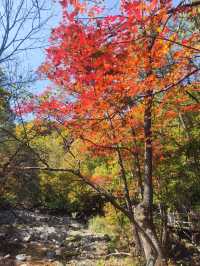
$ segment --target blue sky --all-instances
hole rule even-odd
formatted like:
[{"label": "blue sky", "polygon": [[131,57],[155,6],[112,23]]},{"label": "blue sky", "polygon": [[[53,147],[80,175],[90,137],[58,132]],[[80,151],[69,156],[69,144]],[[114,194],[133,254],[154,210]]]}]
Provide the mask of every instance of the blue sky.
[{"label": "blue sky", "polygon": [[[50,36],[51,30],[52,28],[57,26],[58,25],[61,18],[61,12],[60,5],[54,1],[50,0],[46,0],[51,2],[51,10],[45,13],[43,13],[43,17],[42,18],[43,20],[48,17],[50,16],[50,17],[47,24],[43,27],[40,33],[39,37],[43,36],[42,39],[42,43],[40,42],[39,41],[38,46],[45,46],[42,48],[40,48],[32,50],[28,50],[24,53],[19,56],[19,62],[21,67],[21,71],[25,73],[25,71],[31,71],[35,72],[42,63],[44,62],[45,58],[45,50],[48,46],[48,40]],[[42,90],[48,83],[47,81],[38,81],[31,85],[31,91],[34,92],[38,92]]]}]

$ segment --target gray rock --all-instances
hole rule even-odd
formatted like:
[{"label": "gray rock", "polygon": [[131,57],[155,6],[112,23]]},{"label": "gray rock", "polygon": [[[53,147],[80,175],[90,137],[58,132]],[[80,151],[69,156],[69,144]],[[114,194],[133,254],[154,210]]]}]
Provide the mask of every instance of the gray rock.
[{"label": "gray rock", "polygon": [[40,240],[47,241],[48,240],[48,236],[47,233],[43,233],[41,234],[36,238],[42,239]]},{"label": "gray rock", "polygon": [[56,257],[56,253],[53,251],[47,251],[46,255],[48,259],[52,260],[53,259]]},{"label": "gray rock", "polygon": [[69,224],[70,222],[70,218],[66,216],[64,216],[63,219],[63,223],[65,224]]},{"label": "gray rock", "polygon": [[71,221],[70,226],[71,227],[75,229],[81,229],[83,226],[80,224],[74,221]]},{"label": "gray rock", "polygon": [[6,210],[5,211],[1,211],[0,216],[0,224],[11,224],[15,223],[16,219],[15,215],[13,215],[15,214],[11,212],[13,211]]},{"label": "gray rock", "polygon": [[73,242],[70,242],[66,244],[68,248],[73,248],[75,246]]},{"label": "gray rock", "polygon": [[0,232],[0,239],[5,239],[6,235],[6,233],[4,232]]}]

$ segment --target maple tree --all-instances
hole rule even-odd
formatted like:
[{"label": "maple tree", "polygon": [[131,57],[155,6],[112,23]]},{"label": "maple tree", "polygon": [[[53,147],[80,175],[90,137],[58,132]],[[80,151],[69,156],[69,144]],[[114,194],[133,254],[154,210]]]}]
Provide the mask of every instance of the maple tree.
[{"label": "maple tree", "polygon": [[[101,156],[115,159],[119,167],[117,177],[121,182],[123,189],[111,193],[106,188],[106,183],[112,183],[112,178],[105,179],[100,176],[87,176],[81,168],[80,163],[77,171],[69,170],[84,180],[88,184],[105,196],[113,205],[127,216],[133,225],[134,236],[138,250],[143,250],[148,264],[151,260],[158,265],[162,265],[166,263],[164,254],[153,225],[153,161],[162,160],[162,144],[154,133],[167,124],[179,113],[199,110],[199,101],[187,101],[198,89],[199,60],[198,55],[200,51],[198,30],[189,31],[190,17],[199,11],[194,7],[200,3],[173,6],[171,0],[135,1],[121,0],[118,15],[106,15],[104,3],[73,0],[61,2],[63,13],[63,17],[59,26],[51,31],[50,46],[46,51],[47,55],[46,60],[39,71],[54,83],[41,94],[39,98],[23,108],[25,112],[34,110],[38,118],[47,118],[57,122],[58,126],[68,128],[75,139],[80,139],[84,144],[82,151],[94,156]],[[132,193],[133,187],[137,187],[137,192]]]}]

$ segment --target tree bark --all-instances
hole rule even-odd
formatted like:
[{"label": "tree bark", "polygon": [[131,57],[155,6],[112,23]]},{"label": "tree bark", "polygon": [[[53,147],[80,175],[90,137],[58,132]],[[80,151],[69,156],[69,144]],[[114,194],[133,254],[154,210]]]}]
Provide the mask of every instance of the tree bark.
[{"label": "tree bark", "polygon": [[166,261],[163,254],[161,244],[160,244],[155,231],[153,223],[152,206],[153,208],[153,195],[152,172],[152,163],[153,159],[152,142],[152,131],[151,133],[152,125],[152,102],[153,98],[152,91],[148,90],[147,95],[148,95],[145,100],[144,123],[144,136],[145,140],[144,163],[144,184],[143,199],[141,203],[136,207],[135,212],[135,218],[140,227],[143,229],[146,234],[146,237],[141,231],[139,234],[142,246],[144,250],[145,257],[147,265],[152,265],[160,266],[166,265]]},{"label": "tree bark", "polygon": [[166,250],[166,246],[168,238],[167,222],[167,210],[165,205],[164,204],[160,204],[160,208],[161,220],[161,244],[164,252],[167,253],[165,252]]},{"label": "tree bark", "polygon": [[144,251],[143,251],[140,238],[139,233],[137,229],[137,228],[133,222],[133,227],[132,225],[133,231],[133,250],[131,252],[134,254],[132,255],[138,257],[143,255]]}]

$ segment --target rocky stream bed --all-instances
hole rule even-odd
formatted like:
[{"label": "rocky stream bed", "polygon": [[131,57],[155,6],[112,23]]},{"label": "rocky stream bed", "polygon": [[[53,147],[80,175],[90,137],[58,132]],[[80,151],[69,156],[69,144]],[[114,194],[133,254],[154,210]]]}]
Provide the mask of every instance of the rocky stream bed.
[{"label": "rocky stream bed", "polygon": [[0,265],[4,266],[9,265],[29,266],[32,265],[53,265],[57,266],[70,265],[83,266],[81,265],[94,266],[98,260],[109,256],[109,249],[108,247],[109,237],[106,235],[95,234],[89,231],[87,227],[73,219],[67,216],[55,216],[47,214],[42,214],[36,211],[34,212],[22,210],[5,210],[0,212]]}]

